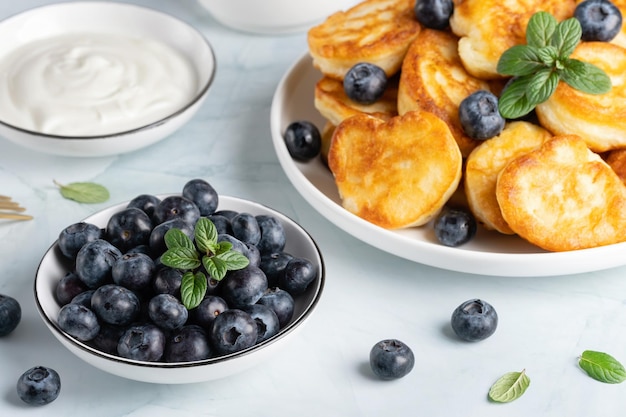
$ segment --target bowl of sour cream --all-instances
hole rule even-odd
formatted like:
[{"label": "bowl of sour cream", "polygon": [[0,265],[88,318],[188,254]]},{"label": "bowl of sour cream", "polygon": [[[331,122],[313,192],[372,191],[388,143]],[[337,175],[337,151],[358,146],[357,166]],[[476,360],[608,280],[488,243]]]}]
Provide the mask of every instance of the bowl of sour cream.
[{"label": "bowl of sour cream", "polygon": [[0,99],[0,136],[33,150],[64,156],[91,157],[114,155],[134,151],[153,144],[169,136],[187,122],[197,111],[206,97],[216,72],[215,55],[209,42],[192,26],[165,13],[131,4],[95,1],[60,3],[31,9],[0,22]]}]

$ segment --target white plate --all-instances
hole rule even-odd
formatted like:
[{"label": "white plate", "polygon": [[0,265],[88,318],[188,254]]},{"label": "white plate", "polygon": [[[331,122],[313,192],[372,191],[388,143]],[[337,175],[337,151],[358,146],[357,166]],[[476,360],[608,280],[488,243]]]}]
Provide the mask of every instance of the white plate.
[{"label": "white plate", "polygon": [[544,251],[516,236],[508,236],[480,229],[475,238],[467,244],[456,248],[447,247],[437,243],[431,223],[422,227],[396,231],[387,230],[372,224],[343,209],[332,175],[319,159],[306,163],[295,162],[290,156],[284,143],[282,134],[290,123],[297,120],[308,120],[313,122],[321,129],[325,122],[314,106],[314,87],[321,74],[313,66],[309,54],[305,54],[290,67],[281,80],[274,94],[271,111],[271,130],[273,143],[280,163],[288,178],[300,193],[318,212],[340,228],[360,240],[390,253],[419,263],[450,270],[475,274],[503,276],[549,276],[588,272],[610,268],[626,264],[626,243],[576,251],[552,253]]},{"label": "white plate", "polygon": [[[56,241],[43,257],[36,274],[34,285],[35,300],[39,313],[47,327],[65,348],[84,361],[106,372],[126,378],[150,383],[177,384],[207,381],[224,378],[279,356],[279,351],[294,337],[314,311],[321,297],[325,281],[325,267],[321,252],[313,239],[302,227],[286,216],[264,205],[247,200],[220,195],[218,210],[231,210],[250,213],[254,215],[263,214],[274,216],[283,223],[286,235],[286,245],[285,250],[295,256],[300,256],[311,260],[317,268],[318,274],[316,279],[304,293],[295,298],[295,306],[293,318],[278,334],[245,350],[200,361],[183,363],[145,362],[131,360],[101,352],[85,343],[78,341],[60,329],[56,320],[60,308],[55,299],[54,290],[57,282],[71,267],[58,249]],[[98,212],[83,220],[104,228],[111,215],[125,208],[129,202],[124,202]],[[168,195],[158,195],[162,199]]]}]

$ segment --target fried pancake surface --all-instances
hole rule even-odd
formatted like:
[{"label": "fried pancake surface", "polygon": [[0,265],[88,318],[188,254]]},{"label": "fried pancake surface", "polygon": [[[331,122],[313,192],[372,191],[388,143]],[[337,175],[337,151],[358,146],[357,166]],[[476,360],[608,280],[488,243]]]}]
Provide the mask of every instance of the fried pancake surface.
[{"label": "fried pancake surface", "polygon": [[545,102],[537,106],[536,110],[540,123],[554,134],[575,134],[584,138],[589,148],[596,152],[603,152],[613,149],[626,147],[626,80],[624,76],[626,72],[626,49],[606,42],[582,42],[575,50],[571,57],[597,65],[607,73],[611,79],[613,87],[608,93],[595,95],[584,93],[571,87],[564,82],[560,82],[554,94]]},{"label": "fried pancake surface", "polygon": [[465,190],[469,207],[478,221],[484,225],[488,230],[495,230],[505,234],[514,234],[502,216],[496,196],[496,186],[498,174],[510,161],[539,147],[552,136],[548,131],[532,123],[521,121],[514,121],[507,124],[501,134],[481,143],[469,156],[466,161],[464,178]]},{"label": "fried pancake surface", "polygon": [[335,128],[328,157],[329,166],[334,176],[345,209],[370,222],[387,229],[396,229],[422,225],[434,217],[457,188],[461,177],[462,158],[457,145],[447,125],[435,115],[427,112],[413,111],[386,121],[364,114],[356,115],[345,120]]},{"label": "fried pancake surface", "polygon": [[458,117],[458,107],[462,100],[472,93],[478,90],[490,90],[489,84],[468,74],[463,65],[457,52],[458,38],[447,32],[428,29],[422,29],[416,40],[411,44],[403,62],[398,89],[398,110],[399,114],[418,109],[434,113],[447,123],[458,144],[463,156],[467,156],[480,142],[470,138],[464,132]]},{"label": "fried pancake surface", "polygon": [[461,38],[459,42],[459,53],[462,60],[469,73],[477,77],[486,79],[503,78],[496,71],[497,63],[503,52],[514,45],[525,43],[525,33],[527,24],[531,16],[539,10],[551,13],[559,21],[572,17],[575,6],[575,0],[521,0],[513,1],[491,0],[463,0],[456,4],[450,22],[451,30]]},{"label": "fried pancake surface", "polygon": [[626,186],[626,149],[617,149],[609,152],[606,156],[605,160]]},{"label": "fried pancake surface", "polygon": [[604,161],[587,147],[583,139],[575,135],[562,135],[547,141],[543,146],[512,161],[500,173],[496,189],[496,194],[504,219],[517,234],[534,244],[549,251],[564,251],[595,247],[626,241],[626,188],[618,177]]},{"label": "fried pancake surface", "polygon": [[397,115],[397,96],[398,84],[397,77],[390,78],[384,94],[380,99],[373,103],[368,105],[360,104],[351,100],[344,91],[343,82],[329,77],[324,77],[318,81],[315,87],[314,98],[314,105],[319,112],[323,116],[330,122],[336,125],[348,117],[361,113],[366,113],[381,118],[387,119]]},{"label": "fried pancake surface", "polygon": [[342,80],[349,69],[359,62],[368,62],[381,67],[389,77],[398,72],[407,49],[418,34],[421,28],[414,15],[415,0],[366,0],[345,11],[340,11],[328,17],[325,21],[309,30],[307,36],[309,52],[313,59],[313,65],[327,76]]}]

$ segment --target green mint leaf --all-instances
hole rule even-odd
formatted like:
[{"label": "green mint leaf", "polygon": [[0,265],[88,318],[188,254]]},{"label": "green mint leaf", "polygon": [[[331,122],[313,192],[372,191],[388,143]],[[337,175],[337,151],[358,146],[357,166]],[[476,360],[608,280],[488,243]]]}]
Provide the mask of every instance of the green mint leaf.
[{"label": "green mint leaf", "polygon": [[165,233],[164,239],[167,249],[173,249],[179,247],[187,248],[195,250],[195,246],[189,237],[183,232],[179,229],[175,228],[172,228]]},{"label": "green mint leaf", "polygon": [[526,374],[524,369],[520,372],[511,372],[504,375],[495,382],[491,387],[488,394],[489,397],[492,401],[504,403],[510,402],[515,400],[522,396],[530,384],[530,379]]},{"label": "green mint leaf", "polygon": [[218,237],[218,233],[216,228],[214,224],[209,219],[205,217],[201,217],[196,224],[194,233],[196,244],[199,250],[203,253],[209,254],[215,252]]},{"label": "green mint leaf", "polygon": [[559,57],[566,58],[570,56],[580,41],[582,34],[582,29],[579,21],[575,18],[569,18],[559,23],[556,28],[551,40],[551,45],[557,48]]},{"label": "green mint leaf", "polygon": [[537,49],[537,53],[539,58],[543,63],[547,67],[553,68],[559,60],[558,51],[554,46],[549,45],[549,46],[544,47]]},{"label": "green mint leaf", "polygon": [[497,72],[504,75],[519,76],[529,75],[546,66],[544,63],[538,52],[537,48],[525,45],[517,45],[508,49],[501,55],[497,64]]},{"label": "green mint leaf", "polygon": [[537,48],[541,48],[550,44],[550,41],[557,26],[557,21],[550,13],[541,11],[534,14],[531,17],[527,25],[526,32],[526,36],[527,44]]},{"label": "green mint leaf", "polygon": [[557,87],[560,80],[559,73],[550,68],[545,68],[539,71],[538,71],[529,78],[526,90],[526,95],[529,103],[539,104],[544,102],[553,94]]},{"label": "green mint leaf", "polygon": [[165,265],[174,268],[185,270],[192,270],[198,268],[201,264],[198,253],[195,248],[179,247],[175,247],[167,250],[161,257],[161,262]]},{"label": "green mint leaf", "polygon": [[591,94],[602,94],[608,92],[612,87],[612,83],[610,77],[600,68],[592,64],[575,59],[569,59],[564,62],[564,67],[561,73],[561,78],[570,86],[580,91]]},{"label": "green mint leaf", "polygon": [[231,250],[233,246],[231,242],[225,241],[221,241],[223,242],[218,242],[215,248],[215,254],[217,255],[222,254]]},{"label": "green mint leaf", "polygon": [[226,274],[228,270],[226,262],[219,257],[215,256],[211,257],[206,256],[202,258],[202,263],[205,268],[211,277],[217,281],[221,281]]},{"label": "green mint leaf", "polygon": [[181,290],[181,301],[189,311],[190,310],[198,306],[206,295],[207,288],[208,284],[206,276],[200,272],[194,273],[189,271],[184,274],[182,278],[180,292]]},{"label": "green mint leaf", "polygon": [[109,191],[102,185],[90,182],[76,182],[65,185],[61,184],[56,181],[53,182],[59,187],[61,195],[65,198],[76,201],[80,203],[90,203],[88,204],[106,202],[110,196]]},{"label": "green mint leaf", "polygon": [[530,78],[529,76],[514,78],[504,90],[498,102],[499,110],[503,117],[509,119],[515,119],[523,116],[529,113],[534,109],[536,104],[529,101],[526,94],[527,88]]},{"label": "green mint leaf", "polygon": [[623,382],[626,378],[626,371],[623,365],[610,355],[602,352],[585,350],[579,358],[579,366],[592,378],[605,383],[615,384]]},{"label": "green mint leaf", "polygon": [[246,268],[249,264],[249,260],[246,256],[236,251],[232,250],[217,255],[214,257],[221,259],[225,263],[227,270],[236,270]]}]

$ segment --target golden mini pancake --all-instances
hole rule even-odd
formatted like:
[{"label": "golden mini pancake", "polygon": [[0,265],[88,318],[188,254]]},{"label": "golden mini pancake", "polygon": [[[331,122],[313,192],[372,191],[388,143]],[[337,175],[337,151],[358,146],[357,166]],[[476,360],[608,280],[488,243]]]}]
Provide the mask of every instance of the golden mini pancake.
[{"label": "golden mini pancake", "polygon": [[612,151],[611,151],[606,155],[605,160],[626,186],[626,149],[617,149]]},{"label": "golden mini pancake", "polygon": [[497,136],[481,143],[469,156],[466,161],[464,178],[465,190],[469,206],[476,219],[489,230],[495,230],[505,234],[514,234],[502,216],[496,196],[496,186],[498,174],[510,161],[539,147],[553,136],[546,130],[529,122],[515,121],[507,124],[502,132]]},{"label": "golden mini pancake", "polygon": [[457,188],[461,177],[462,157],[450,130],[442,120],[430,112],[413,111],[386,121],[364,114],[357,115],[344,120],[334,131],[328,158],[329,166],[334,176],[344,209],[372,223],[387,229],[396,229],[422,225],[436,215]]},{"label": "golden mini pancake", "polygon": [[350,68],[359,62],[368,62],[382,68],[389,77],[400,69],[406,50],[422,28],[415,18],[414,11],[415,0],[366,0],[345,11],[338,12],[328,17],[325,21],[309,30],[307,34],[307,40],[314,67],[327,76],[341,80]]},{"label": "golden mini pancake", "polygon": [[398,90],[398,112],[402,114],[417,109],[432,112],[446,122],[455,138],[463,156],[467,156],[479,143],[465,134],[459,120],[458,109],[462,100],[477,90],[490,90],[490,86],[487,82],[476,78],[467,73],[459,57],[457,50],[458,38],[447,32],[427,29],[422,30],[407,52],[402,66]]},{"label": "golden mini pancake", "polygon": [[624,76],[626,72],[626,49],[606,42],[581,42],[571,56],[577,59],[595,64],[608,74],[612,82],[612,88],[607,94],[588,94],[575,89],[561,81],[553,95],[545,102],[538,105],[536,111],[540,123],[554,134],[575,134],[584,138],[590,148],[596,152],[603,152],[613,149],[626,147],[626,80]]},{"label": "golden mini pancake", "polygon": [[514,232],[534,244],[548,251],[565,251],[596,247],[626,241],[626,188],[618,177],[599,155],[588,149],[584,140],[575,135],[562,135],[547,141],[539,148],[513,160],[499,174],[496,190],[497,199],[504,219]]},{"label": "golden mini pancake", "polygon": [[366,113],[377,117],[386,119],[398,115],[397,109],[398,83],[397,77],[393,77],[389,79],[387,87],[382,97],[374,103],[365,105],[355,102],[348,97],[344,91],[343,82],[329,77],[323,77],[316,85],[314,95],[314,105],[319,112],[323,116],[330,122],[336,125],[348,117],[361,113]]},{"label": "golden mini pancake", "polygon": [[491,0],[464,0],[455,5],[454,11],[450,21],[451,30],[461,38],[459,42],[459,54],[468,72],[477,77],[485,79],[503,78],[496,70],[498,60],[503,52],[514,45],[526,43],[525,37],[527,24],[531,16],[538,11],[545,11],[551,13],[559,21],[572,17],[575,6],[575,0],[523,0],[513,1]]}]

